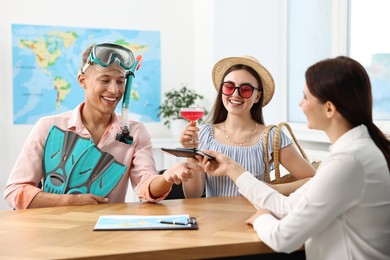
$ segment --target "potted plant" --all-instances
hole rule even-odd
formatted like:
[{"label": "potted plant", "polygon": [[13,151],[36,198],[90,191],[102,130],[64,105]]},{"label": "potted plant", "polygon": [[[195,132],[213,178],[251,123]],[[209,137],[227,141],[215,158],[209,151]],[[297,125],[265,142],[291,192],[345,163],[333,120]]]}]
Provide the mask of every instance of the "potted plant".
[{"label": "potted plant", "polygon": [[[187,122],[180,116],[180,108],[185,107],[190,107],[195,105],[196,101],[204,99],[203,96],[195,92],[195,90],[189,88],[183,83],[182,86],[179,90],[173,89],[168,91],[164,93],[164,100],[162,104],[158,107],[159,111],[158,116],[162,118],[164,124],[169,128],[171,128],[172,121],[179,119],[185,123]],[[205,111],[205,115],[209,112]]]}]

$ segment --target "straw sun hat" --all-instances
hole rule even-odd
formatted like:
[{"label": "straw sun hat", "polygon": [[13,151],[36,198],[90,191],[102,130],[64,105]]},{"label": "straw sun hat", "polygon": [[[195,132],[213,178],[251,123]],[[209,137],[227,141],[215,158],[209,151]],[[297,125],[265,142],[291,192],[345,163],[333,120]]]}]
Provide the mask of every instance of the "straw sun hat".
[{"label": "straw sun hat", "polygon": [[273,96],[275,88],[273,78],[269,71],[264,67],[260,64],[258,60],[251,56],[241,56],[239,57],[231,57],[225,58],[217,62],[214,66],[212,73],[212,77],[214,85],[217,91],[219,90],[224,75],[227,70],[233,66],[240,64],[248,66],[252,68],[257,72],[260,77],[262,81],[264,98],[263,99],[263,107],[269,103]]}]

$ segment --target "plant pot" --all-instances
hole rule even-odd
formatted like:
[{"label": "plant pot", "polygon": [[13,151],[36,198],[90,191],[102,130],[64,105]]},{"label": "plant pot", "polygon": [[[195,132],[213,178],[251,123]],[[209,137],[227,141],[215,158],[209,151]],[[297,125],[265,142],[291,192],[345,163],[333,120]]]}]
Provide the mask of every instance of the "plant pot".
[{"label": "plant pot", "polygon": [[184,119],[172,119],[170,122],[170,129],[172,136],[179,139],[183,131],[187,125],[188,123],[188,121]]}]

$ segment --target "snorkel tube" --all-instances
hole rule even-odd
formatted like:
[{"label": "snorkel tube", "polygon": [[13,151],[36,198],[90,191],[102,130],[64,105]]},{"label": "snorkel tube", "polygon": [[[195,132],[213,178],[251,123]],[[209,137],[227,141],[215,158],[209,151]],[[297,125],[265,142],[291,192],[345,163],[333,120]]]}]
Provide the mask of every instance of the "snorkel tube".
[{"label": "snorkel tube", "polygon": [[122,132],[117,134],[116,139],[118,141],[131,145],[133,142],[133,138],[130,134],[128,117],[129,109],[130,96],[132,84],[133,79],[135,76],[134,72],[140,68],[142,61],[142,56],[138,55],[135,60],[134,64],[130,69],[127,74],[126,78],[126,82],[125,91],[123,96],[122,107],[122,127],[121,125]]}]

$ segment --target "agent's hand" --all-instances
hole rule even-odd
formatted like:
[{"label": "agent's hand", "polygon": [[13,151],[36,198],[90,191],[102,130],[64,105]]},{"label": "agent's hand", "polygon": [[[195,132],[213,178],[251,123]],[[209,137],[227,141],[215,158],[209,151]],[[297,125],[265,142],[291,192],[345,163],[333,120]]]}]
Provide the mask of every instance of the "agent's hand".
[{"label": "agent's hand", "polygon": [[234,181],[246,170],[229,157],[221,153],[214,151],[208,150],[204,150],[204,152],[211,155],[215,157],[215,159],[210,160],[206,157],[200,157],[202,156],[197,157],[201,163],[204,170],[207,174],[214,176],[228,176]]},{"label": "agent's hand", "polygon": [[198,133],[199,129],[196,125],[196,121],[190,121],[186,127],[183,131],[180,137],[180,142],[184,148],[196,148],[198,147],[198,143],[192,141],[198,141]]},{"label": "agent's hand", "polygon": [[169,183],[180,184],[181,182],[185,182],[193,178],[193,174],[202,170],[202,168],[200,164],[195,160],[188,160],[185,162],[181,162],[176,164],[165,171],[162,175],[163,176],[165,181]]},{"label": "agent's hand", "polygon": [[253,225],[254,221],[260,216],[264,214],[271,214],[271,212],[269,210],[265,209],[258,209],[256,213],[254,214],[248,219],[246,221],[247,224]]}]

